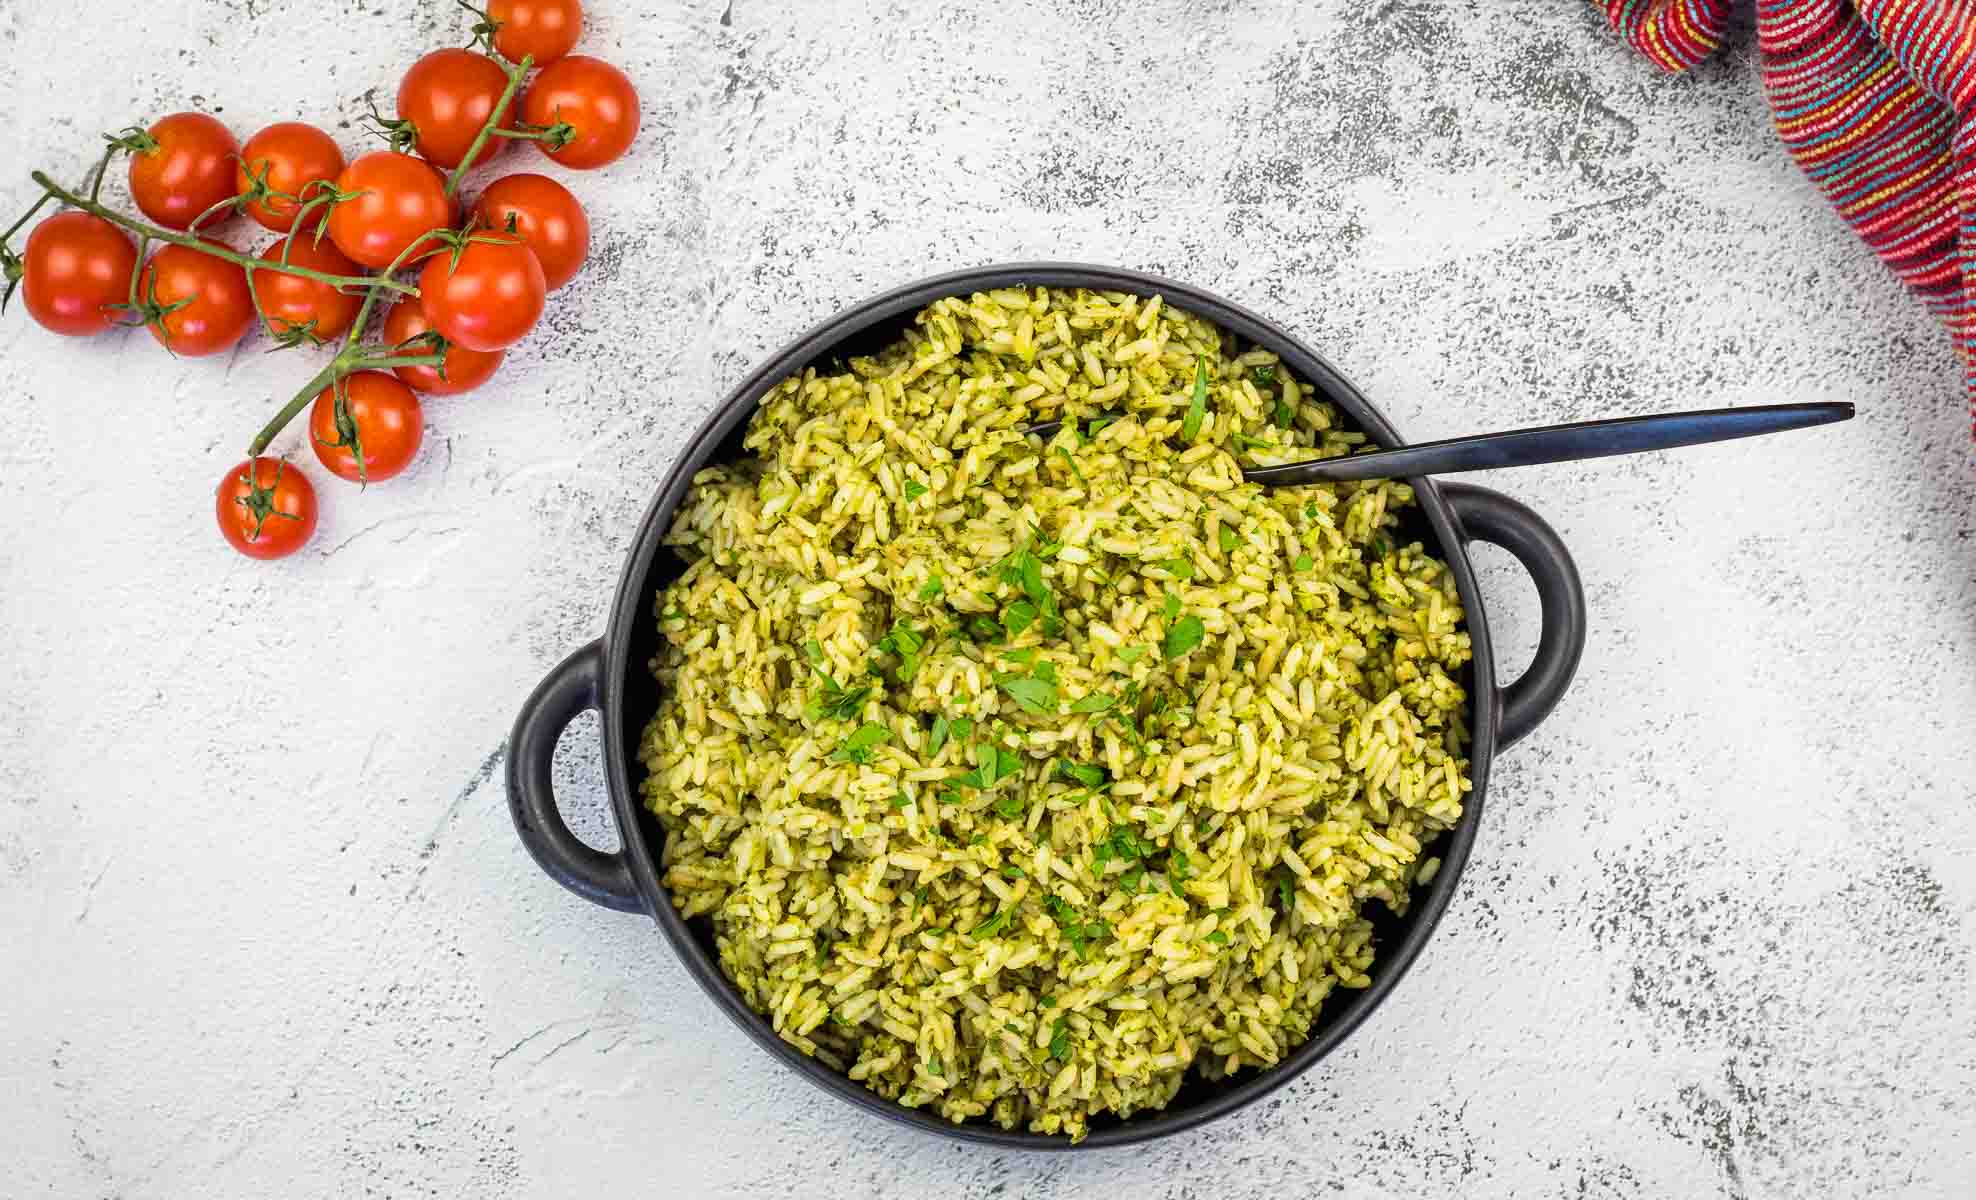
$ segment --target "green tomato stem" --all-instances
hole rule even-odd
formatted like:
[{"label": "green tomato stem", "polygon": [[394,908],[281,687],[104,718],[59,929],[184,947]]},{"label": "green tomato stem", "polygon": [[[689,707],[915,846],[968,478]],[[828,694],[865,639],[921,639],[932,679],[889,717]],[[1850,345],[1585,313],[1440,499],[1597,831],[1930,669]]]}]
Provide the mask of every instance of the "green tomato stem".
[{"label": "green tomato stem", "polygon": [[391,291],[416,297],[418,288],[384,277],[336,275],[246,256],[220,245],[133,219],[68,190],[39,170],[31,172],[31,179],[49,195],[61,202],[153,240],[184,247],[236,264],[249,271],[263,270],[295,275],[338,287]]},{"label": "green tomato stem", "polygon": [[525,55],[520,61],[507,69],[507,85],[486,121],[476,136],[462,160],[446,177],[444,192],[448,198],[455,196],[467,170],[472,166],[499,122],[504,117],[533,61],[532,55]]}]

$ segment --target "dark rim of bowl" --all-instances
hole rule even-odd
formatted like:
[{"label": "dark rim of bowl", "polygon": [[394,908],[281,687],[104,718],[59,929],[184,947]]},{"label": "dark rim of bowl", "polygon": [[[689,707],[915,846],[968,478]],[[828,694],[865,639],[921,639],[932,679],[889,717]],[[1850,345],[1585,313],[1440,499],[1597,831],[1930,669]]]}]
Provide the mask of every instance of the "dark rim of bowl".
[{"label": "dark rim of bowl", "polygon": [[[930,277],[871,298],[823,322],[763,362],[729,393],[689,441],[667,474],[635,534],[610,612],[602,703],[608,788],[623,847],[648,909],[687,969],[718,1007],[762,1048],[826,1091],[875,1116],[949,1138],[1012,1149],[1057,1151],[1122,1146],[1177,1134],[1245,1107],[1295,1080],[1335,1049],[1388,998],[1430,939],[1458,886],[1479,826],[1501,710],[1486,615],[1466,548],[1447,502],[1431,478],[1411,478],[1425,530],[1455,574],[1474,654],[1469,668],[1471,791],[1458,824],[1435,844],[1443,864],[1432,882],[1413,893],[1397,942],[1379,943],[1369,988],[1331,993],[1310,1038],[1274,1067],[1250,1070],[1210,1086],[1187,1104],[1094,1123],[1085,1140],[999,1128],[978,1118],[962,1124],[883,1098],[784,1041],[742,1000],[705,944],[672,907],[659,881],[654,849],[663,832],[638,800],[636,746],[650,712],[629,712],[628,698],[640,690],[630,672],[646,673],[646,660],[631,661],[642,627],[654,625],[652,573],[672,514],[698,473],[752,416],[761,395],[786,376],[829,359],[835,349],[911,314],[940,298],[1019,286],[1071,287],[1163,297],[1272,352],[1383,447],[1404,444],[1390,424],[1333,366],[1279,325],[1202,289],[1149,274],[1098,265],[1038,262],[987,266]],[[1342,1000],[1344,1012],[1326,1017]]]}]

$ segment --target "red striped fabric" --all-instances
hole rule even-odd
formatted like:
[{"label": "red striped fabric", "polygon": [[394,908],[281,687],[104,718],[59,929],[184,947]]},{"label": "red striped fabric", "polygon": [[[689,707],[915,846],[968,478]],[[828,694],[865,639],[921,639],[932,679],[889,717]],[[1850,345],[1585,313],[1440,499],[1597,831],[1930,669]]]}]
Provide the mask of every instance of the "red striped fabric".
[{"label": "red striped fabric", "polygon": [[[1779,134],[1800,166],[1865,242],[1947,324],[1962,359],[1972,436],[1976,438],[1976,0],[1756,0],[1763,79]],[[1734,0],[1598,0],[1615,32],[1664,70],[1678,72],[1693,67],[1720,47]]]}]

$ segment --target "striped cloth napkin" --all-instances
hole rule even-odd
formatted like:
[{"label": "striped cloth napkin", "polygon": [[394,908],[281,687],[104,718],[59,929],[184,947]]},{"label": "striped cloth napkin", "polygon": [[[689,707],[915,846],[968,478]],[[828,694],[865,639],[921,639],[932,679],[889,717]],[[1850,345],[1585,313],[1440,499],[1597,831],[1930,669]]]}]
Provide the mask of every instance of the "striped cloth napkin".
[{"label": "striped cloth napkin", "polygon": [[[1962,359],[1972,432],[1976,438],[1976,0],[1756,0],[1763,79],[1779,133],[1798,163],[1866,243],[1948,326]],[[1623,39],[1670,73],[1690,69],[1720,47],[1734,0],[1594,0]]]}]

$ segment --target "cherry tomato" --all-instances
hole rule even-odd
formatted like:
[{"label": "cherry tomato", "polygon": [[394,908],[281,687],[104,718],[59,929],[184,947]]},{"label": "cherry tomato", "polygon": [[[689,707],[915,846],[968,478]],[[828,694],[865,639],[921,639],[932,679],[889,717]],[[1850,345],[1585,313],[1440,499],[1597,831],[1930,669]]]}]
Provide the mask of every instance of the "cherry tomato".
[{"label": "cherry tomato", "polygon": [[523,118],[528,124],[546,127],[565,122],[575,130],[575,138],[560,149],[552,150],[547,142],[536,143],[549,157],[566,166],[581,169],[597,168],[616,160],[630,147],[640,124],[639,100],[631,80],[616,68],[594,57],[568,56],[553,63],[536,75],[522,103]]},{"label": "cherry tomato", "polygon": [[162,226],[183,230],[209,208],[237,195],[234,179],[238,143],[224,125],[206,114],[185,111],[160,119],[147,132],[157,148],[131,154],[128,172],[129,188],[139,209]]},{"label": "cherry tomato", "polygon": [[216,516],[223,536],[238,552],[256,559],[275,559],[291,554],[309,540],[317,524],[317,502],[313,487],[300,470],[279,459],[259,457],[238,464],[222,479],[216,494]]},{"label": "cherry tomato", "polygon": [[440,174],[424,161],[399,153],[379,151],[360,156],[340,173],[335,186],[343,193],[361,193],[335,207],[329,218],[328,236],[353,261],[374,269],[383,269],[428,231],[450,225],[454,210]]},{"label": "cherry tomato", "polygon": [[546,290],[545,274],[536,256],[519,239],[505,234],[478,234],[455,255],[447,251],[433,256],[421,272],[419,284],[423,309],[432,326],[455,345],[478,351],[502,350],[523,338],[543,313]]},{"label": "cherry tomato", "polygon": [[137,264],[135,246],[117,226],[99,217],[69,210],[43,220],[29,235],[22,258],[24,301],[32,318],[47,329],[66,336],[89,336],[106,330],[118,319],[113,307],[127,301],[130,277]]},{"label": "cherry tomato", "polygon": [[[462,393],[477,387],[493,375],[505,357],[505,351],[481,352],[446,343],[441,337],[446,358],[442,369],[431,366],[407,366],[394,368],[396,376],[414,390],[435,395],[448,395]],[[386,318],[382,336],[386,344],[397,348],[432,329],[418,300],[414,299],[395,304]],[[422,343],[403,351],[407,354],[431,353],[441,348]]]},{"label": "cherry tomato", "polygon": [[[262,310],[277,333],[306,328],[318,339],[328,340],[346,332],[361,306],[361,296],[339,291],[336,287],[319,281],[276,271],[255,271],[252,282]],[[270,263],[281,263],[284,247],[293,242],[288,252],[288,264],[334,275],[359,275],[362,270],[326,239],[319,242],[307,232],[274,241],[258,257]]]},{"label": "cherry tomato", "polygon": [[264,180],[268,189],[297,199],[271,197],[248,204],[247,214],[269,230],[286,233],[292,229],[300,206],[296,201],[309,199],[318,184],[333,182],[344,169],[345,158],[334,140],[320,129],[298,122],[283,122],[268,126],[251,137],[242,149],[235,173],[236,194],[244,194],[252,188],[256,177]]},{"label": "cherry tomato", "polygon": [[496,27],[493,42],[495,51],[514,63],[532,55],[536,67],[542,67],[567,55],[581,34],[582,8],[579,0],[489,0],[486,11],[487,17]]},{"label": "cherry tomato", "polygon": [[481,194],[476,209],[481,225],[492,231],[518,234],[541,263],[548,290],[558,289],[575,277],[587,254],[590,232],[587,216],[576,198],[559,183],[539,174],[515,174],[496,181]]},{"label": "cherry tomato", "polygon": [[342,478],[360,483],[386,480],[402,472],[416,455],[423,437],[422,407],[413,391],[393,375],[382,371],[359,371],[343,379],[343,412],[338,414],[335,386],[320,393],[312,406],[310,422],[311,442],[318,458],[329,471]]},{"label": "cherry tomato", "polygon": [[139,286],[139,300],[169,310],[148,325],[154,337],[174,353],[185,357],[201,357],[225,351],[240,341],[254,320],[253,302],[245,270],[237,265],[183,246],[167,244],[146,263]]},{"label": "cherry tomato", "polygon": [[[432,52],[419,59],[403,77],[397,99],[399,118],[412,122],[417,134],[415,147],[419,155],[440,168],[450,170],[464,161],[476,136],[494,112],[509,82],[503,68],[487,56],[463,49],[451,48]],[[475,159],[477,166],[491,161],[503,151],[506,139],[491,135]]]}]

